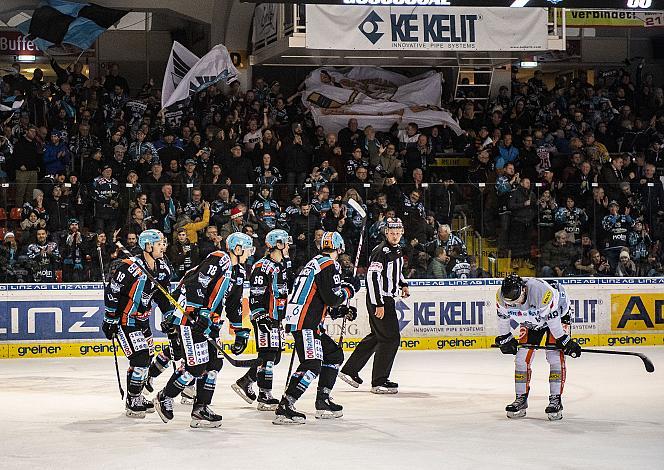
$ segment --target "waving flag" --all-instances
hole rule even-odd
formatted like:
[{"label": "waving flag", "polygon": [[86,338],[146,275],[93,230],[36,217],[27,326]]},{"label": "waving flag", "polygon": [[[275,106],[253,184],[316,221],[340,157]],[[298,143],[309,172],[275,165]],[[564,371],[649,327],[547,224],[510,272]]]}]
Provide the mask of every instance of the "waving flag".
[{"label": "waving flag", "polygon": [[177,41],[174,41],[165,72],[162,88],[162,104],[167,102],[177,87],[185,76],[200,59],[199,57],[194,54]]},{"label": "waving flag", "polygon": [[39,7],[34,12],[32,18],[16,26],[25,36],[30,38],[41,51],[49,52],[58,47],[75,47],[81,50],[87,50],[104,31],[121,19],[129,11],[108,8],[91,3],[78,3],[61,0],[48,0],[46,5]]},{"label": "waving flag", "polygon": [[237,78],[238,72],[236,68],[233,64],[227,49],[220,44],[213,47],[208,53],[195,63],[181,80],[171,95],[168,99],[162,98],[162,107],[166,108],[176,103],[187,99],[193,95],[218,82],[224,79],[228,84]]}]

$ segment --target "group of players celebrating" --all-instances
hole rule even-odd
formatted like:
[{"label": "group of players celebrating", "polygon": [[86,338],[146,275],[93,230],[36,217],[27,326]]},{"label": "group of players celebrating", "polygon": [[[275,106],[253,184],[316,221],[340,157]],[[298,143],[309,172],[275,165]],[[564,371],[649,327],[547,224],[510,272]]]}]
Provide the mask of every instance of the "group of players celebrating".
[{"label": "group of players celebrating", "polygon": [[[219,340],[223,312],[235,337],[231,352],[238,356],[246,349],[251,331],[242,325],[242,298],[246,276],[244,264],[255,251],[252,238],[244,233],[233,233],[226,238],[226,251],[216,251],[185,274],[174,291],[170,292],[171,271],[164,256],[168,243],[161,231],[150,229],[139,235],[140,255],[125,259],[105,287],[105,313],[102,329],[108,339],[118,341],[129,361],[125,410],[127,416],[141,418],[155,410],[165,423],[173,419],[173,402],[181,394],[183,403],[193,403],[190,427],[220,427],[222,418],[210,406],[224,355]],[[324,232],[318,253],[296,276],[292,271],[289,256],[290,236],[283,229],[269,231],[265,239],[266,255],[254,264],[249,275],[249,297],[250,315],[258,357],[248,371],[231,386],[248,403],[257,402],[257,410],[275,412],[273,424],[304,424],[306,416],[293,406],[314,380],[318,377],[315,418],[341,418],[343,407],[331,400],[330,395],[344,360],[343,348],[327,334],[323,325],[326,316],[354,321],[358,311],[347,304],[360,287],[356,278],[342,278],[337,258],[345,249],[343,238],[336,232]],[[551,420],[562,419],[561,396],[565,380],[565,355],[579,357],[582,348],[570,337],[569,302],[563,286],[555,282],[536,279],[525,280],[511,274],[503,282],[497,294],[497,309],[500,336],[496,337],[496,344],[504,354],[515,354],[515,401],[506,407],[508,418],[525,417],[534,349],[546,335],[546,345],[556,346],[545,351],[550,366],[550,400],[546,412]],[[398,345],[399,331],[392,332],[391,324],[399,326],[393,306],[399,288],[403,297],[408,295],[407,284],[400,273],[392,280],[377,273],[370,281],[367,310],[377,317],[370,322],[372,333],[363,342],[362,354],[348,363],[341,377],[354,387],[362,383],[357,373],[374,351],[376,355],[371,389],[376,393],[396,393],[398,385],[387,380]],[[386,230],[386,240],[372,252],[372,269],[390,272],[401,262],[400,240],[403,229],[400,219],[389,219]],[[284,332],[292,335],[299,365],[289,377],[285,391],[279,400],[272,395],[273,372],[285,347]],[[155,356],[149,317],[153,300],[163,314],[162,330],[170,342]],[[154,392],[154,380],[173,363],[173,371],[165,386],[149,401],[142,391]],[[258,396],[252,387],[256,382],[258,386]]]},{"label": "group of players celebrating", "polygon": [[[156,411],[164,422],[173,420],[173,400],[182,394],[185,401],[193,400],[190,427],[219,427],[223,418],[210,408],[218,374],[224,362],[219,340],[223,312],[236,339],[230,350],[238,356],[247,348],[250,330],[242,327],[242,298],[246,274],[243,265],[255,249],[252,238],[244,233],[233,233],[226,238],[226,251],[216,250],[197,266],[186,273],[173,293],[169,293],[171,273],[164,256],[167,246],[165,236],[157,230],[146,230],[139,235],[140,256],[125,259],[105,288],[105,314],[102,330],[108,339],[117,339],[129,361],[125,408],[127,416],[143,418],[146,413]],[[324,317],[356,319],[356,309],[347,305],[360,286],[355,279],[342,279],[337,258],[345,250],[343,238],[336,232],[325,232],[319,245],[320,252],[295,277],[291,271],[289,255],[290,236],[283,230],[275,229],[266,234],[266,255],[254,264],[249,275],[251,318],[258,356],[254,364],[232,387],[248,403],[258,402],[258,411],[275,411],[274,424],[302,424],[307,416],[295,409],[294,404],[317,377],[316,418],[336,418],[342,416],[342,406],[331,401],[330,394],[344,358],[341,347],[326,333],[323,325]],[[284,327],[292,336],[300,363],[289,379],[287,388],[280,400],[272,396],[273,368],[279,361],[284,345]],[[161,328],[170,341],[155,357],[149,317],[153,300],[165,316]],[[144,397],[143,390],[154,391],[154,378],[167,370],[173,360],[173,374],[151,402]],[[252,387],[257,381],[259,390],[258,397]]]}]

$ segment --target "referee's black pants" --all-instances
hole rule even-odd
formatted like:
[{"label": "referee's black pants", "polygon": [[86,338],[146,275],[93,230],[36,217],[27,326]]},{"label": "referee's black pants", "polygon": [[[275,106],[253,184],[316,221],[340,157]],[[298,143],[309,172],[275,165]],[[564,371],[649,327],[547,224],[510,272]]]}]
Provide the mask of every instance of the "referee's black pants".
[{"label": "referee's black pants", "polygon": [[389,378],[393,363],[400,344],[400,336],[399,323],[396,312],[394,298],[384,297],[384,315],[382,319],[375,317],[376,306],[370,304],[367,294],[367,307],[371,332],[357,346],[343,367],[341,372],[348,375],[357,375],[370,359],[371,355],[375,353],[372,375],[372,386],[377,386],[382,384]]}]

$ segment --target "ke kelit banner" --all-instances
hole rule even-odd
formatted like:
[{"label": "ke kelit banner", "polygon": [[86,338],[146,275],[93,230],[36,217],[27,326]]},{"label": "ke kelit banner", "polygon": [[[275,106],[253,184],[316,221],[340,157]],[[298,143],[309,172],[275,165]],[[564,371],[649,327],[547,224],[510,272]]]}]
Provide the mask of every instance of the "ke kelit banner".
[{"label": "ke kelit banner", "polygon": [[306,9],[306,47],[310,49],[428,51],[531,51],[547,50],[547,9],[528,9],[492,8],[447,8],[417,7],[405,8],[354,6],[325,6],[307,4]]},{"label": "ke kelit banner", "polygon": [[[565,10],[566,22],[566,27],[584,28],[607,27],[660,27],[664,26],[664,11],[650,11],[626,10]],[[562,24],[562,16],[563,12],[560,10],[555,10],[558,17],[559,24]]]},{"label": "ke kelit banner", "polygon": [[[111,343],[104,338],[100,328],[104,315],[102,284],[2,284],[0,288],[0,358],[10,358],[113,355]],[[401,333],[401,348],[408,350],[432,349],[436,350],[486,348],[490,346],[498,333],[495,306],[495,294],[501,283],[501,279],[476,279],[446,280],[411,280],[410,298],[396,300],[396,311]],[[570,302],[573,336],[584,346],[625,346],[664,345],[664,278],[566,278],[558,280],[565,285]],[[346,324],[344,349],[352,349],[370,332],[363,288],[351,302],[358,308],[358,320]],[[156,345],[164,344],[165,337],[158,328],[163,315],[156,307],[150,319]],[[341,320],[331,321],[328,317],[325,328],[332,337],[337,338],[341,331]],[[221,337],[225,348],[229,348],[234,338],[224,324]],[[246,298],[243,315],[245,326],[250,328]],[[247,354],[254,352],[252,340]]]}]

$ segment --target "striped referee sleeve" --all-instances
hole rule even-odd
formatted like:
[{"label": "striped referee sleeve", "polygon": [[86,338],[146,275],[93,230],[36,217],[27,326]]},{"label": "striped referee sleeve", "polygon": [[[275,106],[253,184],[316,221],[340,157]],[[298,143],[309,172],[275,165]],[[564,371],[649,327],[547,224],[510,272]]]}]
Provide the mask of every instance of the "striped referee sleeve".
[{"label": "striped referee sleeve", "polygon": [[383,281],[383,277],[382,273],[383,269],[383,265],[380,261],[372,260],[367,273],[367,290],[370,304],[377,306],[382,306],[384,305],[381,292],[381,288]]}]

